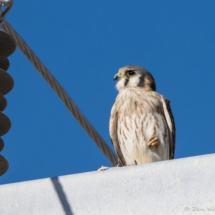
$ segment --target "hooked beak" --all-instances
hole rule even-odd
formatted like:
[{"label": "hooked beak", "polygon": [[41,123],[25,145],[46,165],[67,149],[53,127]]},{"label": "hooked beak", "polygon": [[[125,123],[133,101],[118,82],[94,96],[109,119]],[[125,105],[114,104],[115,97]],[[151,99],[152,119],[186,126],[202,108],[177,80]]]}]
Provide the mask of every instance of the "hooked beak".
[{"label": "hooked beak", "polygon": [[117,73],[114,77],[113,79],[114,81],[117,80],[117,81],[121,79],[122,77]]}]

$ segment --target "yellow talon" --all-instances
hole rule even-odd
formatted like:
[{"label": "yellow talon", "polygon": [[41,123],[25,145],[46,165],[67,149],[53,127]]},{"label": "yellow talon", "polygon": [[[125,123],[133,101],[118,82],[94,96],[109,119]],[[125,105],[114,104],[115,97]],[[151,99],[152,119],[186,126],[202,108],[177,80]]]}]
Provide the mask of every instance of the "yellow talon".
[{"label": "yellow talon", "polygon": [[149,147],[158,146],[160,142],[158,138],[159,137],[151,136],[150,138],[150,142],[148,144]]}]

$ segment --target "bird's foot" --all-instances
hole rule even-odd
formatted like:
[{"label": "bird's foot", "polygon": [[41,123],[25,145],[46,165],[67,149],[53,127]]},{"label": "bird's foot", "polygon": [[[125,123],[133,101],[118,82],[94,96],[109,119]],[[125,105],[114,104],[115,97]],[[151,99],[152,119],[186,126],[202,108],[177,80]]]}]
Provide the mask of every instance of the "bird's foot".
[{"label": "bird's foot", "polygon": [[118,166],[113,167],[109,167],[101,166],[102,167],[97,170],[99,171],[104,171],[109,169],[116,168],[120,167],[120,164],[116,165]]},{"label": "bird's foot", "polygon": [[150,148],[154,146],[158,146],[160,143],[159,139],[157,138],[159,137],[153,136],[150,137],[150,143],[149,141],[148,145]]},{"label": "bird's foot", "polygon": [[100,166],[102,167],[97,170],[99,171],[104,171],[110,169],[110,167]]}]

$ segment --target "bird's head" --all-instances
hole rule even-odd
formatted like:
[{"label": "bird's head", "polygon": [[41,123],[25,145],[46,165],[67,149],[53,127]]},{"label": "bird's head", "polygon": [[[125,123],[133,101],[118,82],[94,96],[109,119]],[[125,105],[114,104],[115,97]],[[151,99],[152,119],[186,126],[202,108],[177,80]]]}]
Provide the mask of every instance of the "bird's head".
[{"label": "bird's head", "polygon": [[156,86],[155,81],[152,75],[145,69],[139,66],[133,65],[129,65],[131,66],[126,66],[119,69],[118,73],[114,76],[114,80],[117,80],[116,88],[120,91],[124,90],[122,89],[133,88],[140,88],[146,91],[156,91]]}]

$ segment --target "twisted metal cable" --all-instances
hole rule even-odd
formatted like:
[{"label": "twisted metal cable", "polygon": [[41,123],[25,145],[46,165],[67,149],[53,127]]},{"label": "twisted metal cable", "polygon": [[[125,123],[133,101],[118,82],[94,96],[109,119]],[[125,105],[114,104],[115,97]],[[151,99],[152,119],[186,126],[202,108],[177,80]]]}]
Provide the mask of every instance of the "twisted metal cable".
[{"label": "twisted metal cable", "polygon": [[44,65],[39,59],[36,55],[27,44],[21,37],[6,20],[4,20],[1,25],[1,27],[5,32],[9,34],[15,39],[16,43],[20,50],[24,53],[27,58],[39,72],[42,76],[56,93],[60,98],[68,109],[69,109],[72,114],[77,120],[82,127],[84,128],[87,133],[101,150],[104,154],[114,166],[116,166],[118,162],[117,163],[117,158],[115,154],[114,153],[95,129],[85,117],[67,93],[59,83]]}]

